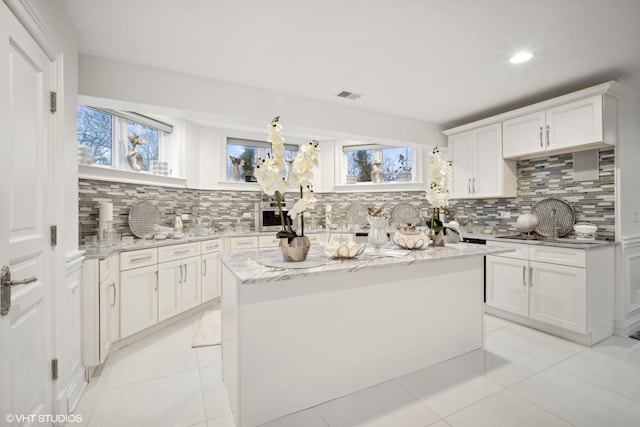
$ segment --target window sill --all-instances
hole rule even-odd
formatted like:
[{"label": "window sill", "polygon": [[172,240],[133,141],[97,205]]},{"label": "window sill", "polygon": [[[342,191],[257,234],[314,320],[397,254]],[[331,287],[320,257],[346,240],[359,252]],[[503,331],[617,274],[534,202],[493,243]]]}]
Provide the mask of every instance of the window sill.
[{"label": "window sill", "polygon": [[425,191],[424,184],[419,182],[389,182],[387,183],[368,183],[346,184],[334,185],[333,190],[335,192],[373,192],[396,191]]},{"label": "window sill", "polygon": [[141,172],[114,169],[109,167],[94,165],[84,165],[78,164],[78,177],[84,179],[88,179],[138,184],[158,185],[159,186],[181,188],[187,188],[187,180],[184,178],[152,174],[143,171]]}]

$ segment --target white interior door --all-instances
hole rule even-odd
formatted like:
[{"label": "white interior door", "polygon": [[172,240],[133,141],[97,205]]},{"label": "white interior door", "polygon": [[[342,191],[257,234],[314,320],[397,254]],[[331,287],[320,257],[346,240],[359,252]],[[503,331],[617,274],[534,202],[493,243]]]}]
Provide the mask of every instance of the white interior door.
[{"label": "white interior door", "polygon": [[10,421],[6,415],[16,415],[11,425],[31,425],[39,414],[52,414],[51,352],[52,344],[50,340],[53,331],[50,257],[51,251],[48,229],[50,210],[48,198],[48,144],[50,136],[50,118],[48,98],[51,85],[52,64],[46,56],[4,4],[0,2],[0,127],[0,174],[0,265],[9,266],[12,280],[17,281],[33,276],[37,279],[31,283],[11,286],[11,297],[2,300],[12,303],[8,313],[0,317],[0,425]]}]

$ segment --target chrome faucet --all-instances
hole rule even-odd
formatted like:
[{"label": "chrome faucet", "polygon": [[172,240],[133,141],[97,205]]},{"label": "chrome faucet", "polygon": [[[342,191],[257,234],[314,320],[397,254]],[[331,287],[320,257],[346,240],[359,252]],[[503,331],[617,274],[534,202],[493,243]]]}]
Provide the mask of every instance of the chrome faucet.
[{"label": "chrome faucet", "polygon": [[478,216],[474,214],[470,214],[469,217],[464,220],[461,220],[460,222],[460,226],[464,226],[471,222],[476,221],[478,220]]}]

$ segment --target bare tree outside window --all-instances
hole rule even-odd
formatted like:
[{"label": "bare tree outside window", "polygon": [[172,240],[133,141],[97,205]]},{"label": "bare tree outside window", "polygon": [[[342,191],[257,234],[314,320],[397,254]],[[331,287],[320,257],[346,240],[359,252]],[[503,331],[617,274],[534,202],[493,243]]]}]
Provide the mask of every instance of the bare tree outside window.
[{"label": "bare tree outside window", "polygon": [[357,177],[357,182],[371,182],[371,173],[373,169],[373,165],[374,155],[373,150],[358,150],[356,151],[352,151],[348,153],[348,168],[349,174]]},{"label": "bare tree outside window", "polygon": [[113,120],[111,115],[104,113],[82,106],[78,106],[78,144],[91,147],[93,151],[93,163],[95,164],[112,166],[113,162],[112,138],[113,128]]}]

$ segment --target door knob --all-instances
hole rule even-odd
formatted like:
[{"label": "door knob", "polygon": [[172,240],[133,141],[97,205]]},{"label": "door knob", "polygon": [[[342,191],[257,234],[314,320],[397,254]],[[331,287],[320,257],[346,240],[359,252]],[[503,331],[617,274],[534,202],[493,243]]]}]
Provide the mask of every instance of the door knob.
[{"label": "door knob", "polygon": [[11,307],[11,287],[13,286],[27,284],[35,282],[38,280],[35,276],[20,280],[11,280],[11,275],[10,268],[5,265],[0,269],[0,315],[3,316],[8,314]]}]

